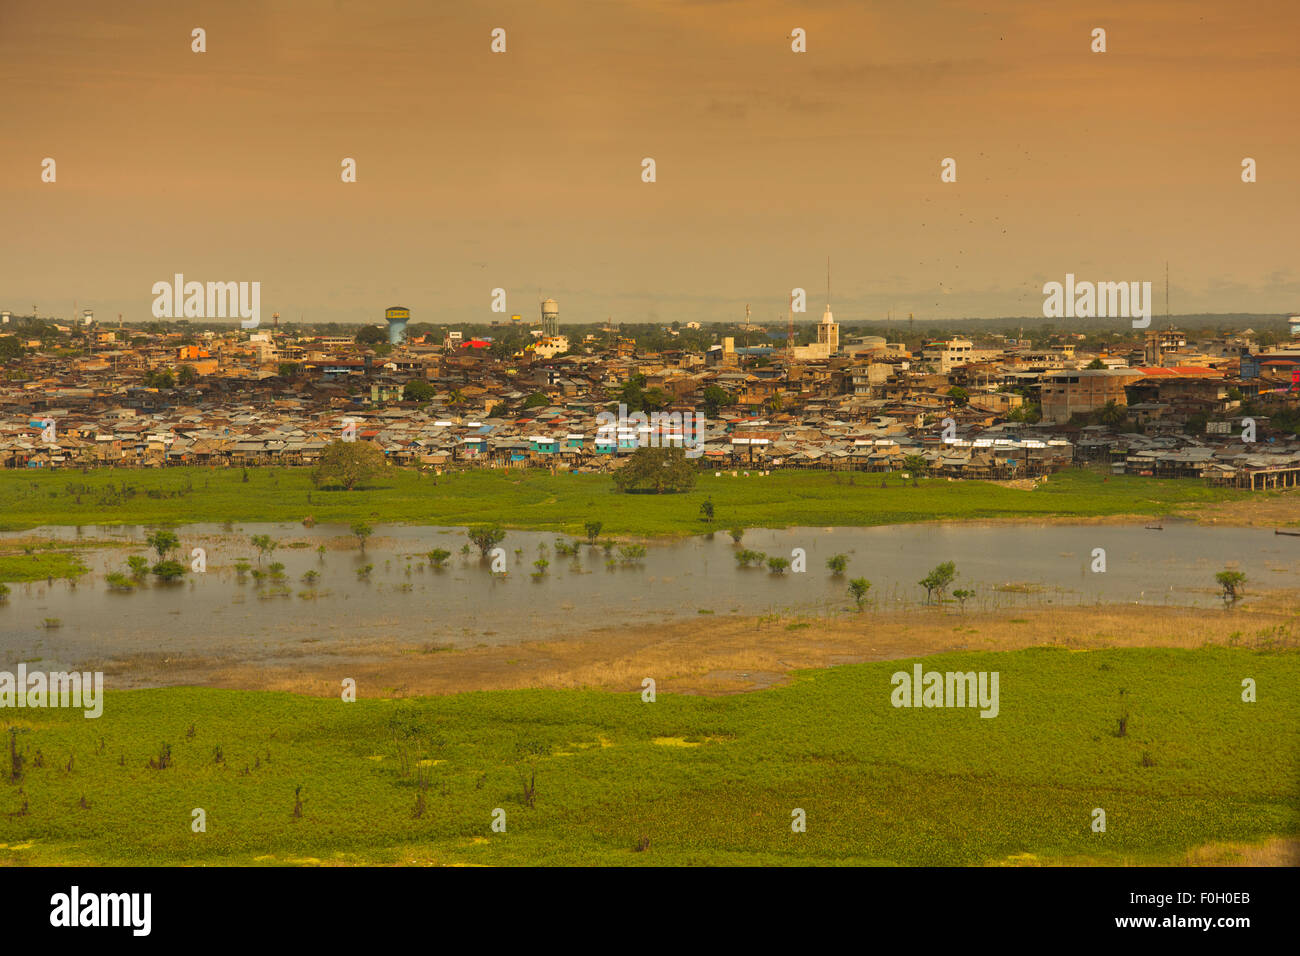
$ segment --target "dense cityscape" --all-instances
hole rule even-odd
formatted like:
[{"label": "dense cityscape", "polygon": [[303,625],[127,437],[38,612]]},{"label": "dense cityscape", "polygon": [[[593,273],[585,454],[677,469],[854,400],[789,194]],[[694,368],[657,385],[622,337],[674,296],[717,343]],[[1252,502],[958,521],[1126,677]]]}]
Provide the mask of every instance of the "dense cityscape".
[{"label": "dense cityscape", "polygon": [[645,423],[602,428],[597,416],[613,408],[678,422],[703,413],[700,434],[664,433],[690,444],[701,467],[800,468],[879,472],[908,471],[959,478],[1033,478],[1073,464],[1107,464],[1115,473],[1202,478],[1211,483],[1254,488],[1289,487],[1300,477],[1300,317],[1291,317],[1282,334],[1207,327],[1192,335],[1173,327],[1075,334],[1050,328],[918,337],[913,322],[897,336],[842,332],[828,305],[820,322],[779,327],[755,324],[589,325],[562,329],[556,300],[546,299],[538,322],[514,317],[480,326],[408,325],[410,310],[394,306],[380,323],[351,328],[270,325],[250,330],[197,323],[100,323],[87,311],[75,322],[4,314],[0,337],[7,372],[0,390],[0,461],[7,468],[309,465],[342,431],[379,447],[389,462],[429,469],[531,467],[580,471],[610,471],[647,438]]}]

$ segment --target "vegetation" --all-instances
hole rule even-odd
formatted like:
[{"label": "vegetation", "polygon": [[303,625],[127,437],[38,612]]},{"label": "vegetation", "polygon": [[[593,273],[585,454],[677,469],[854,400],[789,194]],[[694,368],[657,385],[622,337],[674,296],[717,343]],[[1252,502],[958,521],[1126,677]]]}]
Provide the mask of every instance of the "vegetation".
[{"label": "vegetation", "polygon": [[45,552],[39,553],[8,555],[0,554],[0,582],[19,583],[23,582],[73,577],[84,574],[89,570],[77,554],[69,552]]},{"label": "vegetation", "polygon": [[242,482],[240,469],[211,469],[197,466],[149,470],[93,469],[77,476],[77,491],[69,490],[67,473],[0,470],[0,530],[18,530],[45,525],[174,525],[181,522],[299,521],[311,513],[318,523],[349,523],[362,513],[372,522],[462,526],[498,521],[505,527],[580,535],[594,512],[600,514],[603,535],[698,535],[698,508],[709,497],[730,526],[777,528],[795,526],[869,526],[910,522],[1122,515],[1157,518],[1221,502],[1247,499],[1266,503],[1296,492],[1256,492],[1208,487],[1196,479],[1154,479],[1069,469],[1029,492],[980,481],[928,482],[916,489],[864,480],[848,486],[840,473],[776,471],[766,477],[735,478],[700,472],[696,489],[676,495],[626,495],[611,492],[609,476],[483,471],[454,472],[438,478],[437,494],[430,494],[428,480],[412,469],[388,467],[373,486],[352,491],[315,489],[309,468],[258,467],[249,469],[249,482]]},{"label": "vegetation", "polygon": [[856,578],[849,581],[848,588],[850,596],[854,599],[858,611],[862,610],[863,603],[868,592],[871,586],[871,582],[864,578]]},{"label": "vegetation", "polygon": [[937,596],[937,603],[942,603],[946,591],[956,577],[955,562],[948,561],[940,564],[933,568],[929,574],[918,582],[926,591],[926,603],[931,603]]},{"label": "vegetation", "polygon": [[827,560],[826,565],[833,575],[839,576],[843,574],[847,566],[847,556],[843,554],[836,554]]},{"label": "vegetation", "polygon": [[491,525],[482,525],[471,527],[467,532],[467,536],[472,544],[479,548],[481,557],[486,558],[491,550],[503,541],[506,533],[499,523]]},{"label": "vegetation", "polygon": [[1246,579],[1244,573],[1230,569],[1216,573],[1215,577],[1221,588],[1222,592],[1221,596],[1226,609],[1231,609],[1241,598],[1244,593],[1244,586]]},{"label": "vegetation", "polygon": [[378,447],[368,442],[336,440],[325,446],[311,475],[313,482],[317,488],[339,487],[349,491],[372,478],[382,470],[386,464],[383,453]]},{"label": "vegetation", "polygon": [[362,522],[354,522],[351,526],[351,533],[358,539],[360,550],[364,551],[367,539],[373,534],[373,528]]},{"label": "vegetation", "polygon": [[613,476],[614,483],[618,490],[623,492],[652,491],[656,494],[667,492],[688,492],[696,485],[697,473],[692,462],[686,458],[684,449],[671,447],[665,448],[644,447],[636,449],[622,466]]},{"label": "vegetation", "polygon": [[[1300,797],[1295,788],[1300,713],[1291,695],[1267,694],[1248,706],[1224,688],[1224,674],[1251,674],[1264,687],[1300,686],[1300,655],[1209,646],[1198,650],[1137,649],[1078,652],[1044,648],[994,654],[966,652],[924,658],[930,671],[999,671],[1003,696],[997,719],[981,719],[976,710],[897,709],[890,705],[891,673],[913,669],[909,659],[800,672],[787,687],[718,698],[660,692],[654,705],[642,704],[638,691],[518,690],[392,700],[361,697],[351,704],[279,693],[186,688],[107,692],[102,718],[90,721],[71,708],[31,708],[0,758],[0,864],[215,865],[337,864],[656,865],[822,864],[981,865],[1030,860],[1035,863],[1180,864],[1189,852],[1215,841],[1256,843],[1272,835],[1300,835]],[[1105,806],[1110,828],[1098,836],[1088,826],[1092,806]],[[195,835],[187,824],[194,806],[208,809],[208,832]],[[807,833],[791,834],[791,809],[808,810]],[[1128,734],[1113,732],[1121,688]],[[506,834],[490,830],[495,808],[506,810]],[[412,813],[422,792],[428,810]]]}]

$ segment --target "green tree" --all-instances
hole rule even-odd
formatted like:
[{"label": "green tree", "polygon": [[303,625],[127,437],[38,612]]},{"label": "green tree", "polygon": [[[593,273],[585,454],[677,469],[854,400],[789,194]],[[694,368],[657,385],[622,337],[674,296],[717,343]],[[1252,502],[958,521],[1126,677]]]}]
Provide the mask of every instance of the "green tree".
[{"label": "green tree", "polygon": [[730,394],[722,388],[716,385],[709,385],[703,391],[701,396],[704,406],[706,416],[710,418],[716,418],[722,407],[729,406],[732,402]]},{"label": "green tree", "polygon": [[486,558],[490,550],[502,542],[506,533],[498,523],[490,525],[477,525],[467,529],[467,536],[472,544],[479,548],[482,557]]},{"label": "green tree", "polygon": [[975,595],[974,590],[964,589],[955,589],[952,593],[954,598],[958,600],[961,610],[964,611],[964,606],[966,601]]},{"label": "green tree", "polygon": [[360,522],[354,522],[351,526],[351,532],[359,541],[360,550],[365,551],[366,540],[373,534],[373,529],[367,524]]},{"label": "green tree", "polygon": [[1093,359],[1085,368],[1088,370],[1102,370],[1107,367],[1103,361],[1099,357]]},{"label": "green tree", "polygon": [[179,540],[174,533],[164,530],[159,530],[147,536],[146,543],[157,552],[159,561],[164,560],[167,554],[179,546]]},{"label": "green tree", "polygon": [[848,586],[849,594],[855,600],[858,611],[861,611],[864,600],[871,586],[871,582],[864,578],[856,578],[850,580]]},{"label": "green tree", "polygon": [[435,393],[435,388],[423,379],[410,379],[403,385],[403,401],[426,402],[432,399]]},{"label": "green tree", "polygon": [[374,476],[384,467],[385,461],[383,453],[377,446],[365,441],[349,441],[335,440],[323,448],[311,478],[316,487],[340,486],[346,490],[350,490]]},{"label": "green tree", "polygon": [[251,542],[256,549],[257,547],[259,554],[258,561],[260,565],[264,556],[271,555],[278,546],[278,542],[274,541],[269,535],[263,534],[251,536]]},{"label": "green tree", "polygon": [[918,475],[924,475],[928,469],[928,463],[923,455],[905,455],[902,462],[902,467],[904,471],[910,474],[915,478]]},{"label": "green tree", "polygon": [[969,400],[969,394],[967,390],[960,386],[953,386],[947,391],[947,396],[952,399],[958,407],[962,407],[968,404]]},{"label": "green tree", "polygon": [[178,562],[170,560],[160,561],[153,566],[152,573],[164,581],[173,581],[184,575],[186,570],[184,566]]},{"label": "green tree", "polygon": [[847,565],[847,556],[843,554],[836,554],[827,560],[826,565],[829,570],[836,576],[842,575],[846,569]]},{"label": "green tree", "polygon": [[428,552],[427,556],[432,566],[436,569],[442,569],[451,554],[449,550],[438,548]]},{"label": "green tree", "polygon": [[708,522],[712,522],[714,517],[714,506],[710,496],[700,505],[700,513],[704,521]]},{"label": "green tree", "polygon": [[522,404],[522,409],[529,409],[539,407],[544,407],[550,405],[550,399],[545,393],[539,392],[535,392],[527,397]]},{"label": "green tree", "polygon": [[596,520],[591,520],[584,523],[584,531],[588,540],[589,544],[594,546],[599,535],[603,527],[603,522]]},{"label": "green tree", "polygon": [[682,448],[670,447],[665,448],[643,447],[635,450],[619,470],[614,473],[613,480],[618,490],[626,493],[642,490],[651,490],[656,493],[689,491],[695,484],[698,474]]},{"label": "green tree", "polygon": [[175,381],[172,370],[166,367],[148,371],[144,378],[144,385],[148,387],[162,389],[170,389],[174,387]]},{"label": "green tree", "polygon": [[299,376],[301,372],[301,366],[295,363],[289,362],[281,362],[278,367],[278,373],[279,377],[289,380],[296,380]]},{"label": "green tree", "polygon": [[198,371],[194,366],[187,364],[182,364],[177,371],[177,380],[180,385],[184,386],[188,386],[197,382],[200,377]]},{"label": "green tree", "polygon": [[388,333],[386,329],[375,326],[362,326],[355,335],[354,341],[358,344],[363,345],[371,345],[386,344],[388,341]]},{"label": "green tree", "polygon": [[1230,609],[1240,600],[1244,593],[1244,585],[1247,577],[1241,572],[1229,569],[1216,573],[1215,578],[1222,590],[1221,596],[1226,609]]},{"label": "green tree", "polygon": [[782,557],[769,557],[766,562],[770,571],[775,574],[784,574],[790,565],[789,559]]},{"label": "green tree", "polygon": [[918,584],[927,590],[927,603],[931,603],[932,599],[937,596],[938,602],[942,603],[944,593],[956,577],[955,563],[950,561],[938,565],[924,578]]}]

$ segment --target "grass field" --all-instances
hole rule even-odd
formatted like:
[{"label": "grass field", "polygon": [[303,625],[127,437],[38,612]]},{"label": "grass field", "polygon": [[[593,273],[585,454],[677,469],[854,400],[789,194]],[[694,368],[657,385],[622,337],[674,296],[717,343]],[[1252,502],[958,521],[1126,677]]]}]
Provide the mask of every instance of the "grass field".
[{"label": "grass field", "polygon": [[[777,471],[766,477],[703,474],[694,491],[684,494],[628,495],[615,492],[610,476],[487,471],[455,472],[436,479],[405,469],[389,469],[366,490],[324,491],[313,489],[308,468],[249,468],[246,483],[239,470],[191,467],[160,470],[98,470],[90,472],[0,472],[0,530],[19,530],[44,525],[176,524],[195,522],[258,521],[379,522],[456,525],[498,520],[508,527],[581,534],[586,520],[603,521],[603,535],[686,535],[730,527],[861,526],[920,521],[1058,517],[1085,518],[1122,514],[1157,516],[1203,505],[1251,498],[1250,492],[1209,488],[1195,479],[1157,480],[1124,476],[1107,478],[1091,471],[1064,471],[1031,492],[975,481],[922,480],[917,488],[892,475],[883,489],[878,475]],[[700,506],[710,498],[716,511],[712,525],[700,520]],[[1257,492],[1256,501],[1271,497]]]},{"label": "grass field", "polygon": [[47,550],[43,553],[0,554],[0,582],[21,582],[80,576],[88,570],[76,554],[64,551]]},{"label": "grass field", "polygon": [[[653,704],[625,692],[522,690],[397,700],[361,698],[354,703],[273,693],[182,688],[109,693],[99,720],[68,710],[11,710],[4,714],[27,764],[21,781],[0,783],[0,861],[13,864],[460,863],[511,864],[871,864],[968,865],[1013,862],[1173,863],[1212,841],[1250,842],[1299,833],[1300,655],[1215,647],[1197,649],[1031,650],[926,657],[925,669],[1000,672],[1000,716],[984,720],[975,709],[894,709],[889,676],[912,662],[892,661],[801,672],[790,686],[723,698],[661,694]],[[1258,703],[1241,702],[1241,681],[1248,676],[1258,684]],[[535,775],[535,807],[525,804],[522,774]],[[191,832],[192,809],[206,810],[207,832]],[[173,766],[150,769],[164,744],[170,744]],[[1106,810],[1106,833],[1091,832],[1093,808]],[[790,830],[795,807],[807,813],[807,833]],[[490,830],[495,808],[506,811],[506,833]],[[294,817],[295,788],[301,786],[301,817]],[[1127,734],[1118,735],[1118,717],[1128,714]]]}]

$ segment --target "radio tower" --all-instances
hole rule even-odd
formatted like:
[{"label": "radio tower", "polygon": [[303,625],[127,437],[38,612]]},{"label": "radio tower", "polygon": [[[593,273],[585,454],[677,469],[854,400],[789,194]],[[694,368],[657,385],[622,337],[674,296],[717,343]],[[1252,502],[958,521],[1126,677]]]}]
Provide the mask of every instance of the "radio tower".
[{"label": "radio tower", "polygon": [[787,362],[793,362],[794,356],[794,337],[793,314],[793,293],[791,293],[790,299],[788,305],[787,340]]},{"label": "radio tower", "polygon": [[1169,309],[1169,265],[1167,260],[1166,262],[1165,291],[1166,321],[1167,327],[1172,328]]}]

